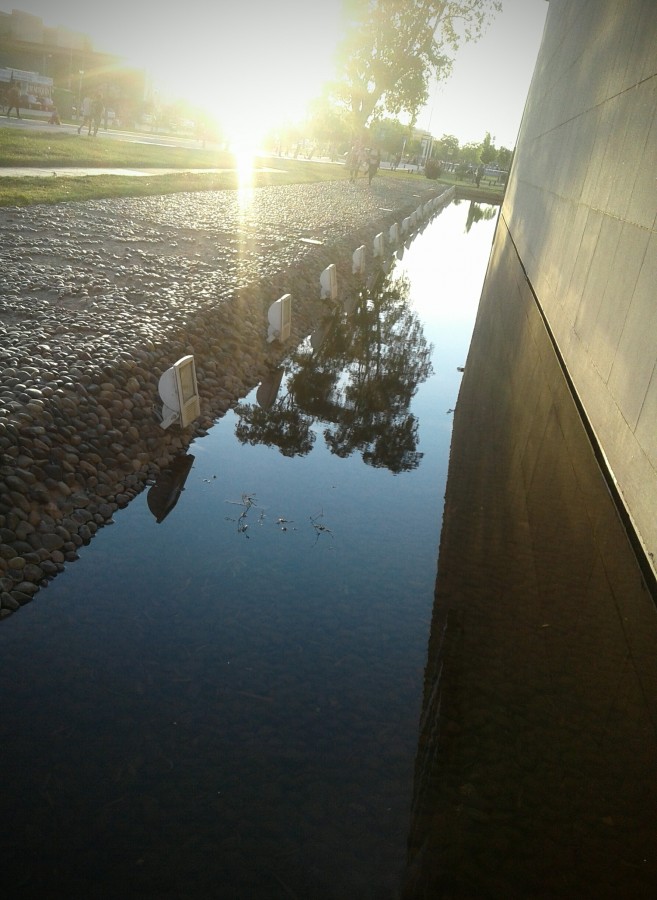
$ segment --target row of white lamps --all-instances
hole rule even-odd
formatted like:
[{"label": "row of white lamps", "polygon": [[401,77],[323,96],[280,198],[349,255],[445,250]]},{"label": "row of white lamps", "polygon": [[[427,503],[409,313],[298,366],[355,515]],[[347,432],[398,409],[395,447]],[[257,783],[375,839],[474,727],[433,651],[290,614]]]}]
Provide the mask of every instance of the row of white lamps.
[{"label": "row of white lamps", "polygon": [[[454,187],[418,206],[413,212],[399,223],[395,222],[390,227],[388,233],[388,244],[393,247],[397,246],[402,238],[406,240],[422,225],[426,222],[452,199],[454,192]],[[275,340],[282,342],[289,338],[291,329],[291,294],[285,294],[270,306],[268,313],[269,326],[267,339],[270,343]],[[335,264],[330,264],[320,274],[320,299],[328,299],[334,301],[338,300],[337,269]],[[354,252],[352,258],[352,274],[364,277],[366,267],[366,246],[361,244]],[[373,258],[383,260],[386,244],[384,233],[380,232],[373,238]]]}]

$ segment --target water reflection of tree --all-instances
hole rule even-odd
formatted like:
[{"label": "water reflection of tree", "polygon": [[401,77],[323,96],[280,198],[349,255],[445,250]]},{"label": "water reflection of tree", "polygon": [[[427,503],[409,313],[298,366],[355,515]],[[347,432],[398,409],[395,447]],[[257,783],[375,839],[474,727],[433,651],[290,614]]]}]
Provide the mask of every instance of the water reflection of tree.
[{"label": "water reflection of tree", "polygon": [[361,292],[349,317],[339,309],[322,323],[321,336],[306,342],[292,354],[286,394],[267,410],[241,403],[236,409],[239,419],[236,433],[240,441],[278,446],[285,455],[304,455],[310,451],[314,437],[311,427],[317,421],[325,423],[324,438],[332,453],[345,458],[358,451],[369,466],[386,468],[395,473],[412,470],[417,467],[422,456],[418,451],[418,422],[408,409],[418,386],[431,375],[431,347],[425,340],[421,323],[409,306],[409,281],[389,275],[381,279],[375,290]]},{"label": "water reflection of tree", "polygon": [[497,213],[498,207],[494,205],[487,205],[483,207],[479,204],[471,200],[469,207],[465,228],[466,233],[469,233],[473,223],[483,220],[492,220]]},{"label": "water reflection of tree", "polygon": [[312,418],[303,414],[295,405],[292,396],[286,395],[269,409],[262,409],[256,404],[239,404],[235,410],[239,418],[236,428],[236,436],[240,442],[252,445],[261,444],[278,447],[283,455],[291,457],[298,455],[303,456],[309,454],[315,440],[315,435],[311,430]]}]

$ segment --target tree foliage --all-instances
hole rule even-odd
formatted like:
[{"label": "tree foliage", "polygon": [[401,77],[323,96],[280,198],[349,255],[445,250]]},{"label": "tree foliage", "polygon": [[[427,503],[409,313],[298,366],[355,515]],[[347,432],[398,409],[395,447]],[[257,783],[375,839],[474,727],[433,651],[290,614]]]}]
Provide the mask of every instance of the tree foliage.
[{"label": "tree foliage", "polygon": [[408,126],[403,124],[398,120],[393,118],[384,118],[373,123],[370,129],[370,133],[373,140],[382,152],[395,156],[400,153],[409,140],[410,130]]},{"label": "tree foliage", "polygon": [[482,164],[487,165],[493,162],[497,156],[497,150],[494,144],[494,137],[491,137],[490,132],[487,132],[481,146],[479,157]]},{"label": "tree foliage", "polygon": [[500,168],[506,171],[509,171],[511,164],[513,155],[513,151],[503,146],[501,146],[498,151],[497,156],[497,162]]},{"label": "tree foliage", "polygon": [[448,135],[444,134],[440,139],[434,142],[433,146],[434,154],[438,159],[448,161],[456,161],[458,158],[460,147],[458,138],[453,135]]},{"label": "tree foliage", "polygon": [[312,139],[320,143],[331,146],[337,146],[349,143],[349,125],[346,111],[332,103],[330,98],[326,92],[310,103],[307,124],[307,132]]},{"label": "tree foliage", "polygon": [[358,131],[385,110],[394,115],[406,111],[414,122],[420,108],[427,102],[429,83],[432,76],[442,80],[450,74],[454,56],[463,41],[478,40],[492,16],[501,8],[501,0],[344,0],[346,34],[339,51],[339,63],[342,75],[338,90],[340,97],[351,113],[353,128]]},{"label": "tree foliage", "polygon": [[469,142],[460,147],[457,138],[452,135],[444,135],[433,142],[432,158],[447,163],[456,163],[460,165],[465,173],[469,167],[476,167],[480,162],[487,166],[495,164],[502,170],[508,173],[514,152],[503,146],[497,148],[494,143],[495,139],[488,130],[482,142]]},{"label": "tree foliage", "polygon": [[305,455],[311,451],[318,425],[323,422],[323,438],[331,453],[344,459],[358,452],[366,465],[387,469],[395,474],[414,470],[423,456],[418,450],[419,430],[417,419],[410,411],[411,402],[420,384],[432,374],[431,357],[432,347],[427,343],[419,317],[410,307],[410,286],[407,279],[394,275],[394,271],[374,284],[371,291],[364,289],[354,301],[354,307],[348,315],[337,307],[318,328],[315,337],[291,354],[285,394],[264,409],[244,403],[237,406],[236,436],[243,443],[276,446],[286,456]]},{"label": "tree foliage", "polygon": [[472,166],[476,166],[480,161],[480,156],[482,144],[475,142],[470,142],[465,144],[460,148],[459,155],[459,161],[463,164]]}]

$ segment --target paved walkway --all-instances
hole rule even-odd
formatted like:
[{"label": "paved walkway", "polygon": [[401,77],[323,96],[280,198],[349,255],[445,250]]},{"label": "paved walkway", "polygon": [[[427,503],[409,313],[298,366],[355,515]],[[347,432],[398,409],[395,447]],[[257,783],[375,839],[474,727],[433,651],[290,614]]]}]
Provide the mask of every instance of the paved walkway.
[{"label": "paved walkway", "polygon": [[[14,166],[8,167],[0,166],[0,178],[19,177],[50,177],[55,176],[72,177],[110,175],[144,177],[180,173],[215,174],[238,171],[235,167],[209,168],[114,168],[80,167],[21,167]],[[281,170],[269,167],[259,167],[257,171],[273,173]]]}]

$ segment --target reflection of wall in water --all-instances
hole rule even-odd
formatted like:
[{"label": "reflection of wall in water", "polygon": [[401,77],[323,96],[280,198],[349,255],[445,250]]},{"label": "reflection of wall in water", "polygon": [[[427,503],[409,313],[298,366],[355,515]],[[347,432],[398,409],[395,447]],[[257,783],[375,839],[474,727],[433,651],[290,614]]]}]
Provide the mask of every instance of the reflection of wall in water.
[{"label": "reflection of wall in water", "polygon": [[657,834],[657,615],[511,241],[500,223],[456,410],[416,770],[405,900],[429,897],[647,897],[657,875],[654,847]]}]

